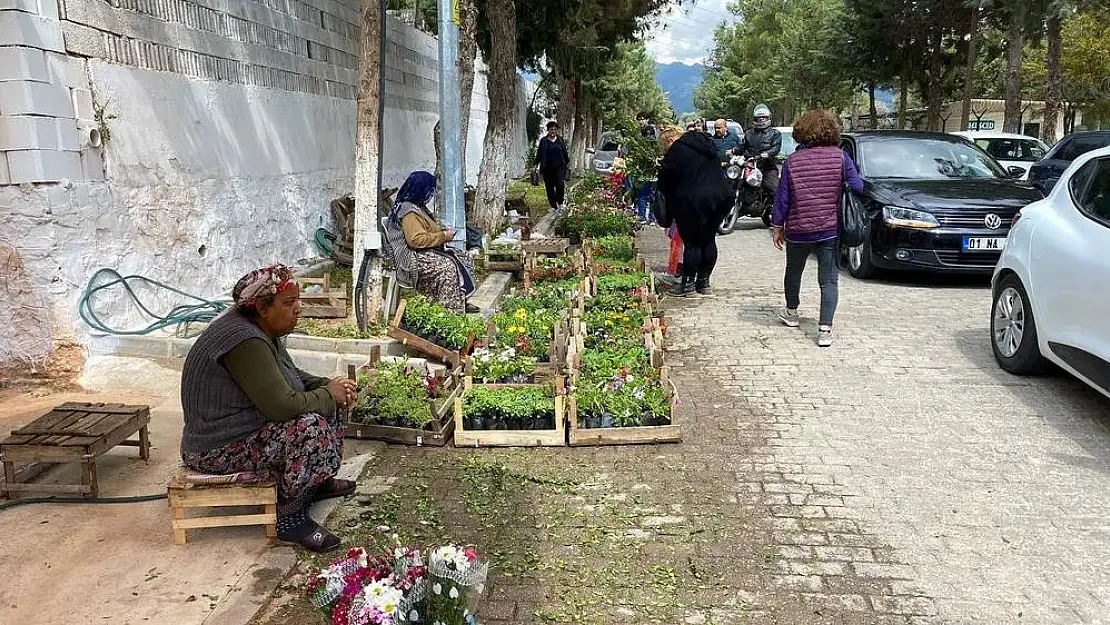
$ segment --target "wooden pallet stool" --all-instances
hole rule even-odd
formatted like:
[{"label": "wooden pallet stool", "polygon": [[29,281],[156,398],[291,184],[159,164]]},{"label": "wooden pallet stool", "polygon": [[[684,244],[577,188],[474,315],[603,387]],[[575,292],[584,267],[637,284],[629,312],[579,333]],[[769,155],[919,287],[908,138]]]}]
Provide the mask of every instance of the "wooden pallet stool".
[{"label": "wooden pallet stool", "polygon": [[[168,487],[168,498],[172,516],[172,523],[175,545],[186,545],[186,529],[253,525],[264,525],[267,537],[276,538],[276,512],[277,494],[275,482],[271,479],[253,478],[253,481],[237,481],[235,475],[223,476],[209,476],[196,473],[181,467],[171,480]],[[212,514],[201,516],[185,516],[185,510],[191,508],[205,508],[210,514],[214,509],[232,506],[261,506],[264,511],[248,514]]]},{"label": "wooden pallet stool", "polygon": [[[147,427],[150,419],[149,406],[96,403],[67,403],[58,406],[29,424],[13,431],[10,436],[0,442],[0,458],[3,462],[6,483],[0,484],[0,495],[31,491],[58,494],[70,494],[99,497],[95,462],[97,458],[118,445],[138,447],[140,459],[148,460],[150,446]],[[81,467],[81,484],[47,484],[21,483],[16,476],[16,463],[43,464],[79,463]],[[139,440],[127,440],[136,432]]]}]

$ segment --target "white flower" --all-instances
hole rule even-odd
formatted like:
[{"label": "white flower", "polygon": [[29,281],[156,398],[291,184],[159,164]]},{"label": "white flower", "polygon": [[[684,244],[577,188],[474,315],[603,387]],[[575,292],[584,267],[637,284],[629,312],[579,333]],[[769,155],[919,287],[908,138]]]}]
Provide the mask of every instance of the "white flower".
[{"label": "white flower", "polygon": [[409,612],[408,618],[410,622],[419,622],[419,614],[417,610],[414,609]]},{"label": "white flower", "polygon": [[438,595],[442,594],[442,588],[441,584],[437,582],[433,586],[433,592]]},{"label": "white flower", "polygon": [[453,586],[452,586],[449,592],[448,596],[452,599],[456,599],[459,597],[459,593],[457,587]]}]

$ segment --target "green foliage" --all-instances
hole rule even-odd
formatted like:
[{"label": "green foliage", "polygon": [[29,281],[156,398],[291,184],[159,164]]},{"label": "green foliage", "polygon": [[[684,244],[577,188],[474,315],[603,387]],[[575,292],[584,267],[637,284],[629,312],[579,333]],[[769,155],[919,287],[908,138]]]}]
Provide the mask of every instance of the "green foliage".
[{"label": "green foliage", "polygon": [[652,138],[642,136],[637,122],[631,118],[626,118],[619,132],[619,142],[625,151],[625,171],[627,176],[636,183],[655,179],[657,174],[659,160],[661,156],[658,142]]},{"label": "green foliage", "polygon": [[548,386],[533,386],[490,389],[486,387],[476,386],[464,395],[463,404],[463,418],[476,417],[501,420],[509,424],[523,425],[534,419],[552,416],[555,410],[553,389]]},{"label": "green foliage", "polygon": [[497,383],[528,382],[535,373],[538,362],[536,357],[519,353],[512,347],[490,349],[480,348],[473,353],[470,360],[472,364],[471,374],[475,381],[482,383]]},{"label": "green foliage", "polygon": [[[666,96],[655,80],[655,62],[648,54],[642,41],[622,41],[617,43],[613,57],[596,73],[583,78],[582,86],[591,94],[603,124],[607,128],[620,127],[641,111],[649,112],[656,123],[674,119],[674,112]],[[659,152],[657,146],[654,150],[656,158]]]},{"label": "green foliage", "polygon": [[429,376],[426,368],[411,365],[406,362],[378,363],[372,383],[369,371],[359,374],[359,386],[370,387],[370,392],[361,398],[352,411],[352,420],[365,423],[385,421],[402,422],[407,426],[423,428],[433,420],[427,400],[440,398],[443,390],[434,384],[434,378]]},{"label": "green foliage", "polygon": [[631,235],[635,230],[635,218],[630,214],[608,208],[585,206],[587,207],[577,207],[560,216],[555,225],[556,233],[560,236],[566,237],[574,235],[583,238],[596,238],[614,235]]},{"label": "green foliage", "polygon": [[1110,26],[1110,10],[1079,13],[1064,21],[1062,31],[1062,63],[1064,74],[1066,99],[1089,104],[1104,111],[1110,109],[1110,41],[1107,31]]},{"label": "green foliage", "polygon": [[522,354],[544,361],[548,359],[554,326],[558,322],[559,314],[557,309],[534,306],[532,302],[517,299],[515,307],[510,308],[503,304],[500,311],[490,319],[496,329],[493,346],[500,349],[513,348]]},{"label": "green foliage", "polygon": [[464,348],[471,337],[480,335],[484,329],[482,321],[463,314],[449,311],[441,305],[417,294],[408,298],[403,317],[403,321],[411,331],[422,336],[441,339],[448,349],[459,350]]},{"label": "green foliage", "polygon": [[619,235],[615,236],[606,236],[591,240],[591,253],[594,258],[621,261],[630,261],[634,259],[635,255],[632,237]]}]

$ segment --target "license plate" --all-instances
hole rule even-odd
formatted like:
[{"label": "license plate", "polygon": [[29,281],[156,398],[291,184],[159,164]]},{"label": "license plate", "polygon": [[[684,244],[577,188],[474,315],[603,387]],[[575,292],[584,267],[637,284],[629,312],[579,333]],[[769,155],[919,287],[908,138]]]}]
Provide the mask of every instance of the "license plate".
[{"label": "license plate", "polygon": [[1002,251],[1006,244],[1006,237],[963,237],[963,250],[968,251]]}]

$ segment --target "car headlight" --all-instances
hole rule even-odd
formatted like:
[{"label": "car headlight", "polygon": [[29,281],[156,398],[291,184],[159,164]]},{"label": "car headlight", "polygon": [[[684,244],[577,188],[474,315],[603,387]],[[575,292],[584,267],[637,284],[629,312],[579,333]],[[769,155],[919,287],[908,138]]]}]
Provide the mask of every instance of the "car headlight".
[{"label": "car headlight", "polygon": [[726,172],[727,178],[734,180],[740,178],[742,171],[740,167],[736,165],[732,165],[727,168]]},{"label": "car headlight", "polygon": [[887,206],[883,208],[883,218],[885,223],[890,226],[895,227],[922,229],[938,228],[940,225],[936,217],[929,213],[900,207]]}]

